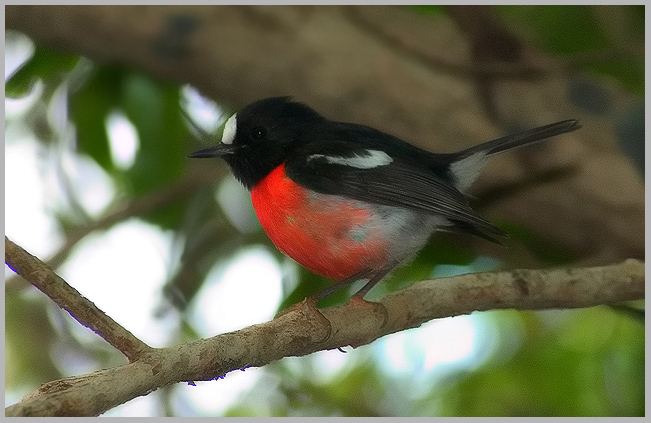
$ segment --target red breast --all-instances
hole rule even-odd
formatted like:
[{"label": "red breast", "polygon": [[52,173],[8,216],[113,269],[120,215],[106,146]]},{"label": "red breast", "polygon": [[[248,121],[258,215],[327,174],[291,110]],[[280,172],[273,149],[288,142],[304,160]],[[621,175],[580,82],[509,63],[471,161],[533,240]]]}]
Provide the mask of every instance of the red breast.
[{"label": "red breast", "polygon": [[368,224],[372,217],[372,211],[361,206],[359,202],[351,201],[339,196],[320,194],[306,189],[295,183],[286,175],[284,164],[275,169],[251,189],[252,202],[261,226],[278,249],[305,267],[316,273],[330,278],[341,279],[351,276],[365,269],[380,269],[386,264],[387,244],[381,232],[373,225]]}]

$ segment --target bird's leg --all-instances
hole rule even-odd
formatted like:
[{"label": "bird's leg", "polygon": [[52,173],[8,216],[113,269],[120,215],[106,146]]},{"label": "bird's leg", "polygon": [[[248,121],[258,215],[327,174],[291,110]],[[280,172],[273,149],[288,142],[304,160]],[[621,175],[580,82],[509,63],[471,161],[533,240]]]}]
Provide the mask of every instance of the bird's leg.
[{"label": "bird's leg", "polygon": [[356,298],[360,300],[367,301],[362,299],[373,287],[389,273],[393,270],[395,266],[391,265],[383,268],[377,273],[371,277],[367,283],[358,291],[355,293],[351,299]]},{"label": "bird's leg", "polygon": [[359,280],[368,278],[371,274],[372,271],[369,269],[365,269],[349,277],[344,279],[329,287],[323,290],[312,297],[317,303],[321,300],[334,293],[346,287]]},{"label": "bird's leg", "polygon": [[368,282],[358,291],[351,297],[350,302],[354,304],[377,307],[384,317],[382,325],[379,327],[383,327],[388,321],[388,311],[383,304],[364,300],[364,296],[382,279],[396,267],[392,265],[384,268],[370,278]]},{"label": "bird's leg", "polygon": [[371,269],[366,269],[344,279],[312,296],[306,298],[300,302],[292,305],[280,311],[274,318],[277,318],[290,312],[298,309],[302,307],[307,307],[314,310],[312,311],[318,312],[317,307],[318,302],[328,296],[353,283],[358,280],[368,278],[371,273]]}]

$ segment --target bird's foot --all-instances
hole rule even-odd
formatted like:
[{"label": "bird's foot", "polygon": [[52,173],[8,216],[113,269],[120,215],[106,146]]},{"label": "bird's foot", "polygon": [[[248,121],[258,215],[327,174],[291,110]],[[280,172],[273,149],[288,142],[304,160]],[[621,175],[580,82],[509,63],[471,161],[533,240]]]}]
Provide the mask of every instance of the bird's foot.
[{"label": "bird's foot", "polygon": [[354,306],[359,307],[369,307],[372,311],[372,313],[375,313],[381,316],[382,320],[382,323],[379,328],[383,328],[387,323],[389,319],[389,314],[387,308],[381,303],[374,302],[365,300],[362,295],[355,294],[350,298],[349,303]]}]

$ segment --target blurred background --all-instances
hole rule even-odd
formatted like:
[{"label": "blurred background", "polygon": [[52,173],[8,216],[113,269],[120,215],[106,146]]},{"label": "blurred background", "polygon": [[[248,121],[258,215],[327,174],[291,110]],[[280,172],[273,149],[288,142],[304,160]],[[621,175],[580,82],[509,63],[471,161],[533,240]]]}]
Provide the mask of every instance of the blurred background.
[{"label": "blurred background", "polygon": [[[421,279],[500,269],[603,265],[644,256],[644,6],[384,6],[352,7],[180,6],[7,6],[5,41],[5,235],[52,266],[71,285],[151,347],[163,347],[231,331],[271,319],[277,311],[325,288],[331,281],[311,274],[277,251],[259,227],[247,193],[231,175],[223,162],[187,159],[189,152],[218,142],[226,118],[249,102],[273,95],[291,95],[330,118],[371,125],[432,151],[451,152],[518,130],[571,118],[581,119],[583,129],[552,141],[493,160],[474,188],[472,206],[512,235],[504,247],[460,235],[438,234],[411,263],[372,290],[371,300]],[[580,310],[490,311],[432,321],[423,326],[384,337],[370,345],[282,359],[267,366],[232,372],[221,380],[169,386],[108,411],[106,416],[644,416],[644,317],[604,306]],[[13,404],[45,382],[126,363],[122,356],[5,266],[5,405]],[[350,291],[329,298],[328,306],[346,301]]]}]

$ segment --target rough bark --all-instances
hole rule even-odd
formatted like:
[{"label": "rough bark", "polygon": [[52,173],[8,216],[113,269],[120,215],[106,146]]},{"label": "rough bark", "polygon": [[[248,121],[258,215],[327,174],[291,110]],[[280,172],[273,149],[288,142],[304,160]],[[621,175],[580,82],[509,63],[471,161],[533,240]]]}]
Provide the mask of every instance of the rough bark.
[{"label": "rough bark", "polygon": [[[6,408],[6,416],[95,416],[132,399],[173,383],[221,378],[230,371],[261,366],[287,356],[298,356],[349,345],[353,347],[367,344],[384,335],[419,326],[429,320],[483,310],[513,308],[520,309],[572,308],[594,306],[644,298],[644,262],[629,260],[620,264],[590,268],[531,270],[518,270],[465,275],[418,282],[407,288],[381,298],[377,303],[351,301],[342,306],[318,310],[306,300],[269,322],[250,326],[241,330],[166,348],[152,349],[136,339],[125,329],[98,310],[42,262],[5,238],[5,262],[62,306],[83,325],[91,328],[130,358],[130,363],[84,375],[48,382],[16,403]],[[42,289],[44,279],[48,279],[49,288]],[[129,338],[129,343],[119,337]]]}]

